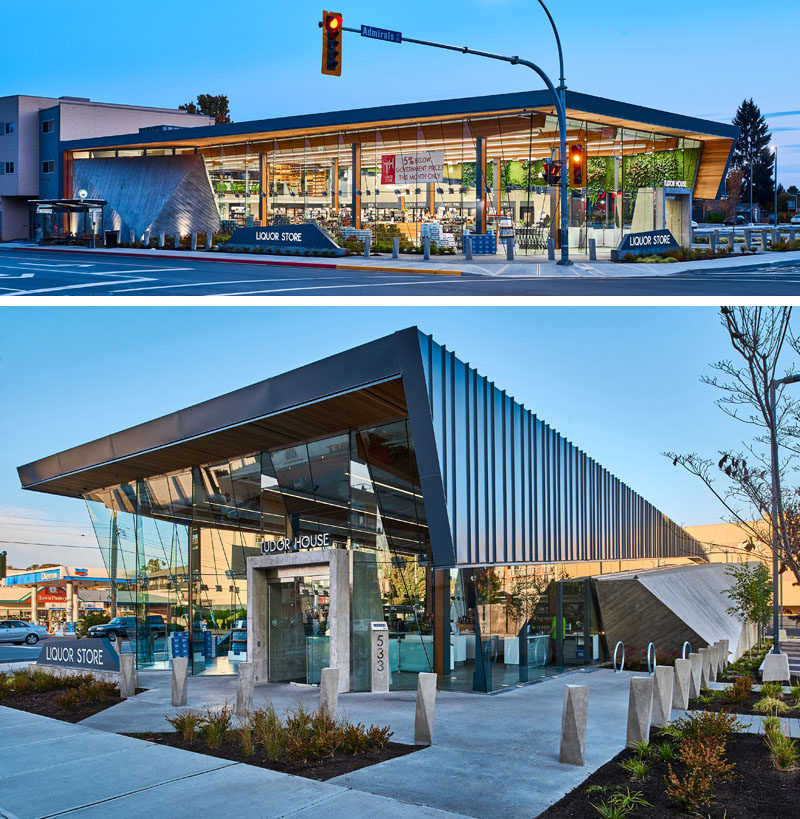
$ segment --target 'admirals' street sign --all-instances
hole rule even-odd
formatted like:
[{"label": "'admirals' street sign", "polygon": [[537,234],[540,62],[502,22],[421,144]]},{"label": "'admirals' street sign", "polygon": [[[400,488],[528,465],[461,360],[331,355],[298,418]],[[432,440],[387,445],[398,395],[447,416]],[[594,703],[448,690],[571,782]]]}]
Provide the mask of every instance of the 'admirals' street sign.
[{"label": "'admirals' street sign", "polygon": [[393,43],[402,43],[402,33],[398,31],[388,30],[365,25],[361,25],[361,36]]}]

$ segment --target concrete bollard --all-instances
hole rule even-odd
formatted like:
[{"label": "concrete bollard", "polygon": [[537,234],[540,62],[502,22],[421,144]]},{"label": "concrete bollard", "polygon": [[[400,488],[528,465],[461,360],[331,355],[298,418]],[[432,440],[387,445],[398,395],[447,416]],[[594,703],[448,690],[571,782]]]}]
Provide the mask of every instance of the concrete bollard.
[{"label": "concrete bollard", "polygon": [[151,235],[151,231],[149,228],[145,231],[143,240],[145,247],[149,247]]},{"label": "concrete bollard", "polygon": [[338,711],[338,691],[339,669],[335,667],[329,667],[321,669],[321,675],[319,701],[319,708],[321,713],[333,719],[337,719]]},{"label": "concrete bollard", "polygon": [[718,229],[714,229],[712,233],[710,239],[712,252],[716,253],[719,247],[720,234]]},{"label": "concrete bollard", "polygon": [[253,710],[254,676],[254,666],[252,662],[239,662],[237,668],[236,708],[235,711],[237,716],[242,717],[249,713]]},{"label": "concrete bollard", "polygon": [[166,236],[164,232],[159,233],[159,248],[164,248],[165,246],[166,240]]},{"label": "concrete bollard", "polygon": [[135,243],[135,231],[130,229],[129,234],[129,244],[132,245]]},{"label": "concrete bollard", "polygon": [[729,664],[729,639],[724,639],[720,641],[722,645],[722,665],[723,671]]},{"label": "concrete bollard", "polygon": [[552,239],[548,239],[547,245],[548,259],[550,261],[555,261],[555,240],[551,238]]},{"label": "concrete bollard", "polygon": [[213,233],[210,231],[206,231],[206,250],[213,250]]},{"label": "concrete bollard", "polygon": [[631,677],[630,686],[626,741],[628,748],[638,742],[645,742],[649,741],[654,685],[653,677]]},{"label": "concrete bollard", "polygon": [[392,259],[399,259],[400,245],[400,238],[396,236],[393,240]]},{"label": "concrete bollard", "polygon": [[788,655],[785,653],[778,654],[768,653],[765,657],[761,667],[762,677],[762,682],[790,682],[790,671]]},{"label": "concrete bollard", "polygon": [[464,247],[464,251],[466,260],[472,261],[473,257],[472,236],[469,234],[463,237]]},{"label": "concrete bollard", "polygon": [[180,236],[181,235],[177,234],[174,238],[174,248],[176,249],[180,249]]},{"label": "concrete bollard", "polygon": [[364,249],[363,254],[364,258],[369,258],[371,250],[371,236],[367,235],[364,240]]},{"label": "concrete bollard", "polygon": [[745,239],[745,246],[748,251],[752,251],[752,233],[750,229],[745,229],[744,233]]},{"label": "concrete bollard", "polygon": [[565,685],[562,712],[562,719],[560,749],[559,759],[560,763],[583,766],[585,754],[589,691],[588,686]]},{"label": "concrete bollard", "polygon": [[429,261],[430,259],[430,236],[425,236],[423,239],[423,248],[424,260]]},{"label": "concrete bollard", "polygon": [[710,649],[706,647],[698,649],[698,653],[701,658],[701,667],[700,686],[701,690],[708,687],[710,680],[710,670],[711,664]]},{"label": "concrete bollard", "polygon": [[434,713],[437,677],[436,673],[426,672],[419,672],[418,677],[414,734],[414,744],[432,745],[434,721]]},{"label": "concrete bollard", "polygon": [[789,230],[789,240],[792,245],[795,242],[796,236],[797,231],[795,229],[791,228]]},{"label": "concrete bollard", "polygon": [[506,248],[506,257],[507,261],[514,261],[514,238],[508,238],[505,240]]},{"label": "concrete bollard", "polygon": [[718,664],[717,660],[718,656],[718,650],[716,646],[708,646],[708,652],[709,662],[708,675],[709,683],[717,681],[718,671]]},{"label": "concrete bollard", "polygon": [[124,699],[134,696],[136,687],[135,656],[132,654],[125,653],[119,655],[120,663],[120,682],[119,684],[120,696]]},{"label": "concrete bollard", "polygon": [[389,644],[389,638],[388,625],[384,622],[371,622],[371,692],[376,693],[387,693],[390,687]]},{"label": "concrete bollard", "polygon": [[724,651],[722,642],[721,640],[714,643],[714,657],[716,665],[716,673],[717,677],[724,671],[723,659],[723,651]]},{"label": "concrete bollard", "polygon": [[673,696],[674,676],[674,669],[669,666],[656,665],[653,678],[654,684],[652,715],[652,726],[662,727],[671,721],[671,713]]},{"label": "concrete bollard", "polygon": [[691,670],[689,690],[689,695],[691,699],[698,698],[701,689],[702,667],[702,658],[700,654],[692,652],[689,656]]},{"label": "concrete bollard", "polygon": [[690,694],[691,666],[691,661],[688,659],[676,659],[674,666],[673,692],[672,705],[674,709],[686,710],[688,706]]},{"label": "concrete bollard", "polygon": [[196,251],[197,247],[197,241],[198,235],[196,232],[192,232],[191,235],[191,249],[192,251]]},{"label": "concrete bollard", "polygon": [[771,246],[773,247],[781,242],[781,232],[777,229],[773,229],[772,231]]},{"label": "concrete bollard", "polygon": [[188,657],[173,657],[172,662],[172,705],[176,707],[185,706],[187,702]]},{"label": "concrete bollard", "polygon": [[588,241],[589,261],[597,261],[596,240],[597,239],[591,238]]}]

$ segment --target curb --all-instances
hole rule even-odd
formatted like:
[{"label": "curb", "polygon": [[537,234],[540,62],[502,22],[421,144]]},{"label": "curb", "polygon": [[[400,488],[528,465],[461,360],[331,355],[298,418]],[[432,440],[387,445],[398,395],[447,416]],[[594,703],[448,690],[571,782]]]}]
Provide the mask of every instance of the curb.
[{"label": "curb", "polygon": [[[230,258],[235,254],[221,253],[211,257],[189,257],[186,261],[211,262],[223,261],[234,263],[264,265],[277,265],[340,270],[413,274],[462,276],[461,270],[433,269],[420,269],[414,268],[372,265],[353,265],[306,261],[305,260],[285,262],[276,259]],[[131,253],[123,251],[104,250],[98,255],[146,259],[158,259],[181,260],[181,256],[158,253]],[[42,247],[13,247],[14,251],[29,251],[50,253],[75,252],[86,254],[95,254],[96,250],[85,248],[77,248],[66,250]]]}]

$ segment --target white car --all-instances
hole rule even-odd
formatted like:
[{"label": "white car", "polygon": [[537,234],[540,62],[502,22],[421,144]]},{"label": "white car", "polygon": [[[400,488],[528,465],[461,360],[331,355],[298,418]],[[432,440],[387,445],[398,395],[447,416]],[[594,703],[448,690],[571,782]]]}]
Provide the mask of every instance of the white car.
[{"label": "white car", "polygon": [[40,640],[45,639],[49,636],[48,632],[46,628],[32,623],[20,620],[4,620],[0,622],[0,642],[9,642],[17,644],[24,643],[31,646],[36,645]]},{"label": "white car", "polygon": [[790,224],[795,225],[800,225],[800,214],[796,214],[792,216],[790,220]]}]

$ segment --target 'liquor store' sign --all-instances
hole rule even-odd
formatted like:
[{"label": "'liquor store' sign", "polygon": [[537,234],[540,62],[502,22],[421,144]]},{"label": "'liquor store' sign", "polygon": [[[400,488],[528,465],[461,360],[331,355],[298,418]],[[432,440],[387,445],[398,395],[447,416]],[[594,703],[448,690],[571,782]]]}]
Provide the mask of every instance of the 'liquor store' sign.
[{"label": "'liquor store' sign", "polygon": [[37,662],[38,665],[45,665],[80,669],[90,671],[120,671],[119,656],[107,638],[95,639],[65,642],[57,641],[46,641]]}]

